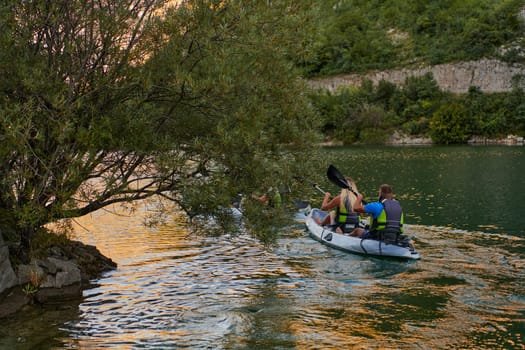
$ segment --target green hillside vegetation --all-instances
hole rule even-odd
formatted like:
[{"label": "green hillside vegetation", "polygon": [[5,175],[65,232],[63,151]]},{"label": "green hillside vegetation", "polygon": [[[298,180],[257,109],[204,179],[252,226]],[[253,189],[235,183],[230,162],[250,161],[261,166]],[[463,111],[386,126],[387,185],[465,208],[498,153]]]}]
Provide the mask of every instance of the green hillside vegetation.
[{"label": "green hillside vegetation", "polygon": [[431,73],[421,77],[409,78],[401,87],[382,80],[377,86],[366,80],[360,88],[344,88],[334,95],[326,91],[311,96],[313,102],[323,118],[323,132],[329,140],[341,141],[346,144],[359,143],[385,143],[395,130],[400,131],[408,135],[430,136],[435,143],[445,144],[465,142],[474,136],[497,138],[510,133],[523,135],[525,130],[525,95],[520,83],[516,81],[514,90],[509,93],[486,94],[476,88],[471,88],[468,94],[457,95],[440,90]]},{"label": "green hillside vegetation", "polygon": [[[480,59],[486,57],[493,57],[509,62],[525,63],[521,47],[525,47],[523,33],[524,23],[518,14],[525,5],[524,0],[434,1],[413,0],[403,1],[383,1],[344,0],[325,6],[323,28],[313,54],[301,64],[307,77],[326,76],[347,73],[361,73],[366,71],[419,66]],[[328,139],[342,141],[346,143],[384,143],[395,130],[411,135],[431,136],[435,143],[462,143],[474,136],[493,138],[511,133],[525,135],[525,100],[523,78],[516,75],[512,92],[488,94],[472,86],[468,94],[453,94],[440,90],[431,73],[423,77],[407,79],[401,87],[384,81],[375,86],[369,81],[358,88],[346,88],[333,93],[322,91],[313,95],[312,99],[323,119],[323,130]]]},{"label": "green hillside vegetation", "polygon": [[415,0],[342,0],[329,2],[324,8],[321,34],[313,54],[302,64],[308,76],[324,76],[336,74],[362,72],[374,69],[384,69],[417,64],[432,65],[448,62],[474,60],[485,57],[497,57],[506,61],[523,61],[519,54],[519,46],[525,47],[523,35],[523,20],[519,18],[518,13],[525,5],[524,0],[447,0],[437,1]]}]

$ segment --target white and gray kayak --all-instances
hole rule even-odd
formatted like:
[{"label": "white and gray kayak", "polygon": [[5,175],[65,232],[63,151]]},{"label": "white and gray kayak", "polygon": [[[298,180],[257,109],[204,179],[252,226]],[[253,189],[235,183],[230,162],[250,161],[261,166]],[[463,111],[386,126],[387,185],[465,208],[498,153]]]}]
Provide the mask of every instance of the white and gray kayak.
[{"label": "white and gray kayak", "polygon": [[311,210],[312,210],[310,203],[307,201],[294,201],[294,206],[296,210],[294,217],[294,220],[299,223],[305,223]]},{"label": "white and gray kayak", "polygon": [[[293,202],[295,210],[293,214],[293,219],[297,222],[301,224],[305,222],[312,208],[311,207],[308,201],[301,200],[297,200]],[[242,209],[237,203],[237,206],[234,205],[230,207],[231,213],[235,220],[241,220],[243,215]]]},{"label": "white and gray kayak", "polygon": [[407,259],[420,259],[420,255],[415,249],[393,243],[388,243],[384,241],[369,239],[362,239],[358,237],[353,237],[346,234],[341,234],[334,231],[329,227],[319,225],[314,218],[318,218],[322,221],[324,217],[329,214],[319,209],[315,208],[310,211],[306,221],[306,226],[309,232],[310,236],[321,243],[333,248],[348,252],[368,255],[392,257]]}]

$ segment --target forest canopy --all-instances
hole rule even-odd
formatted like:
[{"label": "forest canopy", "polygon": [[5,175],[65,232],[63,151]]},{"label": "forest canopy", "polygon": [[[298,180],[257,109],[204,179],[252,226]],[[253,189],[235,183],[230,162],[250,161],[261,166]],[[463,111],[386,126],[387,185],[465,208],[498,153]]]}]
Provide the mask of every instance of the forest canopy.
[{"label": "forest canopy", "polygon": [[489,138],[500,138],[506,136],[509,132],[518,135],[525,135],[525,92],[518,78],[511,92],[484,94],[480,89],[472,87],[467,94],[454,94],[440,90],[431,73],[419,77],[410,77],[400,87],[386,81],[380,81],[377,85],[365,80],[361,86],[344,88],[332,93],[328,91],[318,91],[311,94],[311,99],[322,117],[322,132],[328,140],[339,141],[348,144],[362,143],[383,144],[389,141],[393,134],[397,132],[409,136],[417,137],[421,136],[430,137],[434,143],[443,144],[464,143],[474,137]]}]

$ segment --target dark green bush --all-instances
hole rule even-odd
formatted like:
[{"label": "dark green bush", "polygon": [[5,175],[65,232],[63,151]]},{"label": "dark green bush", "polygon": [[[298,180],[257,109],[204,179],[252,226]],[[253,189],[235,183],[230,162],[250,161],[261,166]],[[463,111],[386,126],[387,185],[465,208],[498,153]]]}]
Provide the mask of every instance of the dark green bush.
[{"label": "dark green bush", "polygon": [[454,102],[452,103],[443,105],[433,114],[430,124],[429,131],[433,141],[440,144],[449,144],[462,143],[468,140],[472,136],[471,123],[467,110],[464,105]]}]

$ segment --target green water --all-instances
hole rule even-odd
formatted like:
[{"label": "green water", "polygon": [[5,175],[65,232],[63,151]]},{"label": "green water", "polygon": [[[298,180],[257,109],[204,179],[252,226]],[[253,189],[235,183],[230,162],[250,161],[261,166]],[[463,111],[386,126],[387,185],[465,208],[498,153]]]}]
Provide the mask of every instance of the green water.
[{"label": "green water", "polygon": [[377,187],[383,183],[390,183],[404,207],[408,222],[428,226],[433,225],[471,231],[482,231],[492,233],[502,233],[525,237],[525,147],[491,146],[423,146],[421,147],[362,147],[328,148],[326,152],[340,171],[356,180],[360,190],[369,200],[374,200],[377,195]]},{"label": "green water", "polygon": [[[190,235],[177,219],[153,230],[140,225],[149,209],[148,203],[139,203],[134,217],[114,216],[105,211],[78,220],[77,238],[98,248],[118,263],[118,268],[100,278],[79,303],[34,307],[2,321],[0,329],[0,349],[492,349],[525,349],[525,256],[523,175],[525,168],[523,147],[354,147],[325,150],[327,158],[343,172],[355,178],[360,190],[372,200],[379,183],[391,183],[403,204],[407,217],[406,233],[414,239],[423,259],[411,262],[352,255],[328,248],[311,239],[301,224],[282,231],[277,247],[269,251],[248,235],[207,238]],[[336,188],[327,181],[321,185],[334,193]]]}]

